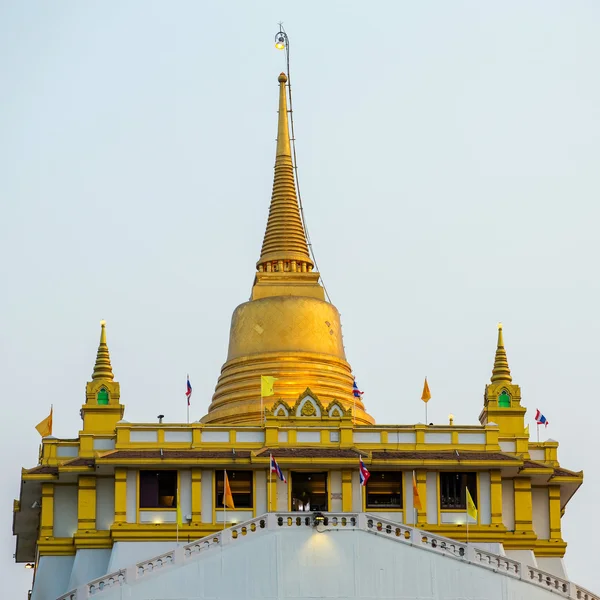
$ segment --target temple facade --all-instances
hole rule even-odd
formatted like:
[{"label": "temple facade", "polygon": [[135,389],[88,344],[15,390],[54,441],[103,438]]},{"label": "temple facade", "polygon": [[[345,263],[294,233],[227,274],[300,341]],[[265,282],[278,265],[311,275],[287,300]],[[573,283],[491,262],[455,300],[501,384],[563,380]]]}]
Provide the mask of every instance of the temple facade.
[{"label": "temple facade", "polygon": [[[501,325],[490,345],[491,380],[485,385],[480,414],[473,414],[473,424],[377,424],[353,389],[353,373],[344,351],[339,311],[327,300],[309,251],[296,193],[288,121],[286,75],[279,75],[279,112],[274,184],[265,236],[256,268],[251,298],[233,311],[228,352],[207,414],[194,423],[128,422],[107,346],[106,324],[102,323],[97,357],[81,410],[82,428],[69,439],[43,438],[38,466],[22,470],[20,497],[14,504],[15,561],[34,565],[33,600],[105,598],[229,598],[288,597],[286,562],[292,561],[303,574],[304,597],[312,597],[318,584],[331,598],[365,598],[371,571],[382,572],[378,597],[393,597],[394,585],[386,570],[402,569],[390,560],[440,573],[464,572],[465,581],[479,579],[491,598],[541,598],[552,590],[566,597],[588,598],[569,579],[563,560],[567,546],[560,527],[569,501],[583,481],[583,474],[560,466],[557,441],[536,442],[530,438],[519,386],[512,381]],[[280,581],[244,594],[231,582],[233,572],[251,581],[255,557],[263,552]],[[357,572],[352,589],[340,584],[332,590],[330,578],[302,570],[311,565],[331,564],[332,551],[338,559],[338,578],[346,580],[348,568]],[[452,586],[442,581],[414,593],[414,598],[446,598]],[[261,390],[261,377],[272,377],[274,394],[266,396]],[[325,552],[321,533],[340,533]],[[233,568],[226,577],[217,561],[218,553]],[[476,517],[466,515],[468,495],[476,506]],[[365,486],[361,485],[360,461],[370,473]],[[411,589],[410,572],[405,565],[403,589]],[[271,456],[281,469],[281,477],[271,469]],[[509,586],[496,571],[505,571]],[[461,597],[479,597],[466,590]]]}]

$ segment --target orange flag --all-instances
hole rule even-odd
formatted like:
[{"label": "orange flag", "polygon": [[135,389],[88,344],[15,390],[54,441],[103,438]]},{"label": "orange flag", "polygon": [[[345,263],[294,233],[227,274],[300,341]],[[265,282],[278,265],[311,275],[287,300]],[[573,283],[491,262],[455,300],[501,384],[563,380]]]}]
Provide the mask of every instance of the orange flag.
[{"label": "orange flag", "polygon": [[422,506],[419,495],[414,470],[413,473],[413,507],[418,510],[422,510]]},{"label": "orange flag", "polygon": [[421,399],[426,403],[431,399],[431,395],[428,384],[427,379],[428,378],[425,378],[423,391]]},{"label": "orange flag", "polygon": [[224,472],[224,487],[223,504],[225,508],[235,509],[235,507],[229,481],[226,470]]},{"label": "orange flag", "polygon": [[43,420],[36,426],[36,430],[39,432],[42,437],[47,437],[52,435],[53,415],[53,408],[51,407],[50,415]]}]

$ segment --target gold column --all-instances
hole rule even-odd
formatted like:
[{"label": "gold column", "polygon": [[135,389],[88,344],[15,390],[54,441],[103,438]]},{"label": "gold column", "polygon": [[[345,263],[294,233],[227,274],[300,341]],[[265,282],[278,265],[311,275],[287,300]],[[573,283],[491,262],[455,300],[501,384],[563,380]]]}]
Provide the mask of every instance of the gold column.
[{"label": "gold column", "polygon": [[202,480],[202,472],[200,468],[192,468],[191,479],[191,494],[192,516],[192,524],[201,524],[202,497],[202,488],[201,484]]},{"label": "gold column", "polygon": [[352,512],[353,497],[352,482],[352,470],[342,470],[342,512]]},{"label": "gold column", "polygon": [[42,483],[42,498],[40,524],[40,537],[41,539],[49,537],[53,537],[54,498],[54,485],[51,483]]},{"label": "gold column", "polygon": [[417,511],[417,526],[425,525],[427,522],[427,487],[426,482],[427,470],[416,470],[416,474],[417,488],[421,505],[421,509]]},{"label": "gold column", "polygon": [[115,523],[126,523],[126,515],[127,491],[126,487],[127,481],[127,469],[118,466],[115,470]]},{"label": "gold column", "polygon": [[491,490],[490,494],[491,500],[491,525],[502,525],[502,485],[501,470],[492,470],[490,473],[490,482]]},{"label": "gold column", "polygon": [[78,479],[78,531],[95,531],[96,527],[96,476],[80,475]]},{"label": "gold column", "polygon": [[529,478],[516,478],[514,481],[514,499],[515,505],[514,509],[515,517],[515,532],[533,532],[532,517],[532,504],[531,481]]},{"label": "gold column", "polygon": [[561,517],[560,494],[560,485],[549,485],[549,519],[550,539],[562,539],[561,532]]}]

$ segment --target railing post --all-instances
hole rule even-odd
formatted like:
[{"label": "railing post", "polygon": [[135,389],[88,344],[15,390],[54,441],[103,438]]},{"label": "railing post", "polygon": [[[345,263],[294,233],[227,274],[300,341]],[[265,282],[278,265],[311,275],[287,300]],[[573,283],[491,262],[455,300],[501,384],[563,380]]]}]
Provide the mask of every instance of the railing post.
[{"label": "railing post", "polygon": [[358,513],[357,518],[357,522],[358,528],[364,531],[368,531],[367,522],[367,517],[366,513]]},{"label": "railing post", "polygon": [[124,584],[131,585],[136,581],[137,575],[137,565],[127,567],[124,571]]},{"label": "railing post", "polygon": [[271,513],[267,513],[267,529],[272,530],[276,530],[277,528],[277,521],[278,515],[277,513],[269,512]]}]

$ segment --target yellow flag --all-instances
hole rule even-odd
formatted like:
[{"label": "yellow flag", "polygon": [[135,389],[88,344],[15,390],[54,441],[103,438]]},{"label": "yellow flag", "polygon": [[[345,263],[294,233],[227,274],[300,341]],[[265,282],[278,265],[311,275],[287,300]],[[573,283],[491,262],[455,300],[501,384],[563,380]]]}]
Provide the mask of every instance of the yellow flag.
[{"label": "yellow flag", "polygon": [[235,509],[235,507],[231,490],[226,470],[224,472],[224,487],[223,504],[225,508]]},{"label": "yellow flag", "polygon": [[413,506],[415,509],[422,510],[422,505],[420,499],[420,497],[418,491],[416,479],[414,471],[413,472]]},{"label": "yellow flag", "polygon": [[431,399],[431,395],[428,384],[427,379],[428,378],[425,378],[423,391],[421,399],[426,403]]},{"label": "yellow flag", "polygon": [[466,487],[466,495],[467,511],[467,515],[477,521],[477,509],[475,504],[470,494],[468,487]]},{"label": "yellow flag", "polygon": [[42,437],[47,437],[52,435],[53,415],[53,408],[51,407],[50,415],[43,420],[36,426],[36,430],[39,432]]},{"label": "yellow flag", "polygon": [[261,397],[268,397],[274,395],[274,382],[277,381],[277,378],[270,376],[261,376]]}]

